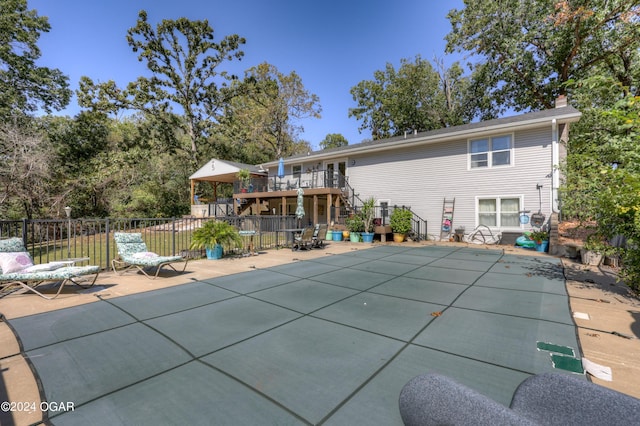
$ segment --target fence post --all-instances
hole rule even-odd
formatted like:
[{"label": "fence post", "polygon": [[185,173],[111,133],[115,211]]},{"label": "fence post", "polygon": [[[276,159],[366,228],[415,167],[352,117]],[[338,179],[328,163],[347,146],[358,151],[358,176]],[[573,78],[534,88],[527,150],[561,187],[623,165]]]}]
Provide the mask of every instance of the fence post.
[{"label": "fence post", "polygon": [[27,247],[27,242],[28,244],[27,237],[27,233],[28,235],[27,228],[28,224],[27,223],[27,219],[23,217],[22,222],[23,222],[22,227],[22,237],[25,247]]},{"label": "fence post", "polygon": [[176,255],[176,219],[174,216],[172,219],[172,255]]},{"label": "fence post", "polygon": [[110,224],[109,219],[107,216],[105,225],[106,243],[106,267],[107,271],[109,269],[110,257]]}]

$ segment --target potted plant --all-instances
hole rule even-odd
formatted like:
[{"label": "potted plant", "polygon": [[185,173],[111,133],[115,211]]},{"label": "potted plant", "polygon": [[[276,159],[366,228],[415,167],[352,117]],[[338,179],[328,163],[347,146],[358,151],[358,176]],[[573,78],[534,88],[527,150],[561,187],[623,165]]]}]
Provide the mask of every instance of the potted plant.
[{"label": "potted plant", "polygon": [[412,221],[413,213],[409,209],[401,208],[395,208],[392,213],[390,219],[390,224],[392,231],[394,234],[394,242],[402,242],[406,239],[406,234],[410,232],[412,228]]},{"label": "potted plant", "polygon": [[536,251],[543,252],[547,251],[548,245],[548,231],[538,230],[540,231],[533,231],[528,234],[529,239],[535,242],[536,246]]},{"label": "potted plant", "polygon": [[236,228],[227,222],[215,220],[205,222],[200,228],[193,231],[190,249],[205,249],[207,254],[207,259],[220,259],[223,254],[222,244],[241,246],[243,241]]},{"label": "potted plant", "polygon": [[580,251],[581,258],[583,264],[588,265],[599,266],[603,259],[603,257],[607,250],[607,247],[597,235],[590,235],[585,242],[584,247]]},{"label": "potted plant", "polygon": [[237,172],[237,176],[240,183],[240,186],[241,192],[247,192],[248,186],[249,188],[250,178],[250,171],[247,169],[241,169]]},{"label": "potted plant", "polygon": [[361,214],[364,225],[364,228],[362,234],[361,233],[363,242],[373,242],[374,232],[375,198],[371,197],[363,202],[363,205],[361,210]]},{"label": "potted plant", "polygon": [[361,237],[360,234],[364,229],[364,223],[362,218],[360,214],[355,214],[345,220],[345,224],[350,233],[350,242],[359,242]]}]

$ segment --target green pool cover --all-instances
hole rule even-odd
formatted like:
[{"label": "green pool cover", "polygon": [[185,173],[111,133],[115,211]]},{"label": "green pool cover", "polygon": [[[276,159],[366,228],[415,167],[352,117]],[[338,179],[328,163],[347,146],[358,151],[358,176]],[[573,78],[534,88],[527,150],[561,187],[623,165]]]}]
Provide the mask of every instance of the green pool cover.
[{"label": "green pool cover", "polygon": [[74,410],[49,411],[47,420],[56,425],[259,424],[402,425],[397,402],[402,385],[416,375],[431,371],[445,374],[507,406],[517,386],[530,375],[557,370],[582,377],[576,364],[580,352],[560,261],[550,257],[507,254],[500,250],[430,246],[417,247],[383,246],[191,283],[12,320],[10,324],[41,385],[43,401],[72,402]]}]

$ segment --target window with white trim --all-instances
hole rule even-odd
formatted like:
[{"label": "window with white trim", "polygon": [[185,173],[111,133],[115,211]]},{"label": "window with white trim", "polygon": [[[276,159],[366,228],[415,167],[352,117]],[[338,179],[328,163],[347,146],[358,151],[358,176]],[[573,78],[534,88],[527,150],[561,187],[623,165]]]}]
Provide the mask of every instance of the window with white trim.
[{"label": "window with white trim", "polygon": [[521,209],[521,198],[517,197],[496,197],[492,198],[478,198],[477,211],[477,219],[478,225],[484,225],[489,227],[508,228],[520,228],[520,222],[519,218]]},{"label": "window with white trim", "polygon": [[512,164],[512,149],[513,147],[511,135],[502,135],[495,137],[471,140],[470,139],[468,147],[469,155],[469,165],[471,169],[478,168],[488,168],[502,166],[507,166]]}]

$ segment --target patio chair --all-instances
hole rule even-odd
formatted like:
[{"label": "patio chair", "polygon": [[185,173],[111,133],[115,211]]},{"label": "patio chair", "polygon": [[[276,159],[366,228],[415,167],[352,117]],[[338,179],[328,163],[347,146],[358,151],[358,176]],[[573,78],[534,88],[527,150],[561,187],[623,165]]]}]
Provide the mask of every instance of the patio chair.
[{"label": "patio chair", "polygon": [[452,425],[473,424],[546,425],[550,424],[627,425],[637,425],[640,411],[640,400],[579,378],[559,373],[547,373],[531,376],[523,381],[515,391],[509,408],[445,376],[431,373],[415,377],[404,386],[400,394],[399,405],[401,416],[405,425],[433,425],[448,424]]},{"label": "patio chair", "polygon": [[[100,266],[73,266],[73,261],[63,261],[34,265],[31,257],[24,245],[22,238],[10,238],[5,240],[0,240],[0,267],[2,271],[0,275],[0,297],[22,288],[49,300],[55,298],[59,295],[66,284],[71,283],[85,289],[93,286],[100,272]],[[52,297],[44,294],[35,288],[46,282],[60,282],[58,290]],[[80,282],[81,277],[94,274],[92,281]]]},{"label": "patio chair", "polygon": [[314,227],[306,227],[299,236],[295,237],[292,248],[292,251],[298,250],[307,249],[311,248],[312,240],[314,231]]},{"label": "patio chair", "polygon": [[312,239],[312,248],[324,248],[324,241],[325,241],[328,228],[328,224],[322,224],[317,227],[317,228]]},{"label": "patio chair", "polygon": [[[186,270],[188,259],[181,256],[161,256],[148,250],[146,245],[142,239],[141,233],[131,233],[115,232],[114,237],[119,257],[112,260],[112,268],[115,273],[120,275],[130,269],[134,268],[141,272],[146,276],[151,279],[157,278],[160,271],[163,267],[168,266],[176,272],[181,273]],[[183,263],[183,268],[180,272],[172,264],[175,263]],[[155,274],[152,276],[147,273],[145,269],[151,269],[155,267]]]}]

